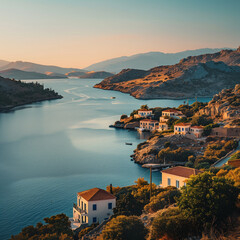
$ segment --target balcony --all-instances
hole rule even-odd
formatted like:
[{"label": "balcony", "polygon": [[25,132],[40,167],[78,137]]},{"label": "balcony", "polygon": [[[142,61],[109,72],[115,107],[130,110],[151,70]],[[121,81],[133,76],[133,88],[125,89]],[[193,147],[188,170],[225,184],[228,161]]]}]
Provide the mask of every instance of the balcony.
[{"label": "balcony", "polygon": [[77,211],[81,214],[87,214],[86,210],[80,209],[74,202],[73,204],[73,208],[77,209],[75,210]]}]

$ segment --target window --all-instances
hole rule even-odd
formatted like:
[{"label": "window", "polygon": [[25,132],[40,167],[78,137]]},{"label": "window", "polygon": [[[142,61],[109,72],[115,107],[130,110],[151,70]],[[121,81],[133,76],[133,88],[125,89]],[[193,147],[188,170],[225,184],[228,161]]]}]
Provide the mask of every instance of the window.
[{"label": "window", "polygon": [[182,128],[182,131],[184,131],[184,128]]},{"label": "window", "polygon": [[80,207],[80,200],[79,198],[78,206]]},{"label": "window", "polygon": [[175,127],[175,130],[177,130],[177,127]]},{"label": "window", "polygon": [[179,182],[180,181],[176,180],[176,187],[179,188]]},{"label": "window", "polygon": [[108,203],[108,209],[112,209],[112,203]]},{"label": "window", "polygon": [[86,203],[84,203],[84,210],[86,210]]},{"label": "window", "polygon": [[93,217],[93,223],[96,223],[97,222],[97,218],[95,217]]},{"label": "window", "polygon": [[93,210],[97,210],[97,205],[95,204],[93,204]]},{"label": "window", "polygon": [[83,209],[83,201],[81,201],[81,209]]},{"label": "window", "polygon": [[168,186],[171,186],[171,180],[172,179],[168,178]]}]

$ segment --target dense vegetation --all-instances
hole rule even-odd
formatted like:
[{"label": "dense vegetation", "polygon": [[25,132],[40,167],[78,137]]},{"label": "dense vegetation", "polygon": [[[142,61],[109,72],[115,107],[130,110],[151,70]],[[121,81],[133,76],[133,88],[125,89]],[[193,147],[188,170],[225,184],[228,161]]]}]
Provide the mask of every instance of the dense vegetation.
[{"label": "dense vegetation", "polygon": [[119,216],[109,221],[111,222],[107,223],[103,231],[102,235],[104,240],[134,240],[132,239],[140,240],[144,240],[147,234],[147,230],[144,226],[144,225],[138,217],[134,216]]},{"label": "dense vegetation", "polygon": [[222,140],[217,140],[210,143],[208,144],[205,150],[203,155],[193,156],[188,157],[188,161],[186,164],[186,166],[190,167],[194,167],[198,169],[204,168],[206,169],[210,168],[210,166],[218,160],[223,157],[228,153],[234,149],[238,146],[238,142],[235,140],[228,140],[230,141]]},{"label": "dense vegetation", "polygon": [[29,226],[22,229],[22,232],[17,235],[11,237],[11,240],[27,240],[25,239],[32,240],[38,239],[43,240],[73,240],[73,233],[71,229],[71,224],[68,218],[65,214],[58,214],[58,215],[50,217],[51,218],[45,218],[44,220],[46,224],[38,223],[37,223],[36,227],[32,226]]},{"label": "dense vegetation", "polygon": [[[114,210],[114,216],[104,227],[101,235],[98,239],[110,240],[145,239],[148,237],[152,240],[164,239],[167,240],[180,240],[188,237],[201,236],[203,232],[207,236],[213,231],[218,233],[216,238],[208,238],[211,239],[220,239],[220,231],[227,231],[239,223],[234,214],[239,216],[240,172],[240,168],[232,169],[225,168],[215,169],[193,176],[187,181],[186,186],[180,190],[173,187],[159,188],[153,183],[153,194],[151,200],[149,195],[150,187],[148,182],[141,178],[136,181],[134,185],[125,187],[116,187],[108,186],[106,189],[117,197],[117,206]],[[32,240],[39,239],[45,240],[49,239],[54,240],[73,240],[73,233],[70,228],[70,223],[67,217],[63,213],[49,218],[44,218],[45,224],[39,223],[35,227],[31,226],[24,228],[20,234],[11,237],[12,240],[23,240],[28,239]],[[155,214],[150,221],[150,225],[146,228],[140,217],[137,217],[143,213],[148,214]],[[85,234],[95,227],[95,224],[81,231],[78,236],[79,240]],[[230,218],[237,223],[228,225],[226,220]]]},{"label": "dense vegetation", "polygon": [[7,79],[0,77],[0,110],[8,109],[9,108],[20,105],[34,102],[38,101],[62,98],[62,96],[61,96],[53,90],[48,88],[44,88],[44,86],[36,82],[34,83],[27,83],[19,81]]}]

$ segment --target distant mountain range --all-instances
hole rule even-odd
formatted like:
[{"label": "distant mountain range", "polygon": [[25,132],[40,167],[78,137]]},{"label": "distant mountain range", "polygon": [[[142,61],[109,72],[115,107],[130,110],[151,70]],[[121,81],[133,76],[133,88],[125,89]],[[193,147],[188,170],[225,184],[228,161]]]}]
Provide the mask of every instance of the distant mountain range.
[{"label": "distant mountain range", "polygon": [[105,79],[100,83],[94,86],[98,88],[121,91],[121,92],[128,93],[137,98],[144,99],[169,98],[174,99],[193,98],[194,96],[203,97],[210,97],[225,88],[231,88],[240,82],[240,47],[236,50],[222,50],[219,52],[211,54],[205,54],[198,56],[192,56],[181,60],[178,64],[167,66],[161,66],[146,70],[126,69],[121,71],[120,73]]},{"label": "distant mountain range", "polygon": [[14,79],[12,78],[19,80],[36,79],[52,79],[67,78],[67,76],[58,74],[54,75],[53,73],[45,74],[35,72],[21,71],[23,70],[13,69],[8,69],[6,70],[0,71],[0,76],[5,77],[3,78],[7,78]]},{"label": "distant mountain range", "polygon": [[10,62],[4,60],[0,60],[0,69],[3,65],[4,66],[10,63]]},{"label": "distant mountain range", "polygon": [[1,66],[1,61],[0,64],[0,70],[15,69],[20,69],[18,70],[33,72],[42,73],[44,74],[48,72],[60,74],[65,74],[69,72],[76,71],[86,72],[86,70],[82,70],[77,68],[64,68],[56,66],[47,65],[43,65],[29,62],[17,61],[15,62],[11,62]]},{"label": "distant mountain range", "polygon": [[93,72],[89,72],[81,76],[79,76],[79,78],[86,79],[102,79],[115,75],[109,72],[101,71],[96,71],[98,72],[91,71]]},{"label": "distant mountain range", "polygon": [[84,69],[86,70],[93,71],[106,71],[116,73],[120,72],[123,69],[129,68],[147,70],[154,67],[162,65],[171,65],[176,64],[180,60],[189,56],[194,56],[202,54],[213,53],[218,52],[223,49],[230,49],[228,48],[204,48],[202,49],[190,50],[174,53],[152,52],[145,53],[129,56],[125,56],[111,59],[93,64]]}]

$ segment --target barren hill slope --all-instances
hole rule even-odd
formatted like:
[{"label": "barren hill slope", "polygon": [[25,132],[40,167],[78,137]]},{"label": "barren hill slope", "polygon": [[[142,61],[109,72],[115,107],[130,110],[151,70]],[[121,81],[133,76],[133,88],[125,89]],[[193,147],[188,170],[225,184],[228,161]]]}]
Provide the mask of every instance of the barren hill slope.
[{"label": "barren hill slope", "polygon": [[189,57],[186,59],[182,59],[178,64],[167,66],[161,66],[153,68],[147,71],[143,70],[127,69],[121,71],[120,73],[105,79],[100,83],[94,86],[103,89],[115,90],[130,94],[136,98],[145,99],[167,98],[176,99],[191,98],[195,96],[202,97],[210,97],[219,92],[225,88],[231,88],[240,82],[240,47],[236,51],[226,50],[213,54],[207,54],[194,57]]}]

